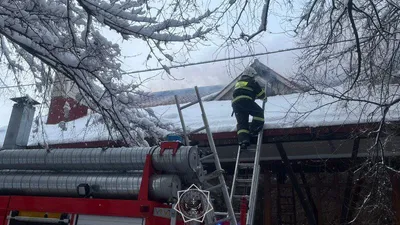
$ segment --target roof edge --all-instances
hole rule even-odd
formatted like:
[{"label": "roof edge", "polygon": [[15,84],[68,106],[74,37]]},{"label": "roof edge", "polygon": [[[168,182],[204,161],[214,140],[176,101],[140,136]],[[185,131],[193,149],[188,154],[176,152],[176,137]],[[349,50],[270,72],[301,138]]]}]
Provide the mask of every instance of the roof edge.
[{"label": "roof edge", "polygon": [[[250,65],[254,68],[258,68],[264,70],[272,72],[274,77],[275,77],[283,84],[296,91],[301,91],[303,90],[300,85],[296,84],[298,83],[293,82],[286,78],[281,75],[272,69],[261,62],[256,58]],[[220,100],[222,96],[223,96],[232,88],[236,82],[240,77],[242,73],[241,73],[224,88],[217,94],[212,98],[209,100],[212,101]],[[264,77],[262,76],[258,77],[266,82],[268,82],[268,80]]]}]

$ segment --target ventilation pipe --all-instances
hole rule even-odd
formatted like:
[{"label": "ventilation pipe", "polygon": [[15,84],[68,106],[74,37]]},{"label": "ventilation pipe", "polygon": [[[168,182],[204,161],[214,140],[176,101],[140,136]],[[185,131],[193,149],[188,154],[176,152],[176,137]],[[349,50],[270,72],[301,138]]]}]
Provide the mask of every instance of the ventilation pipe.
[{"label": "ventilation pipe", "polygon": [[13,107],[11,116],[9,122],[3,146],[3,149],[13,149],[24,148],[27,146],[32,125],[35,112],[35,107],[33,106],[40,104],[40,103],[32,99],[28,96],[24,96],[26,97],[11,98],[12,101],[16,102]]}]

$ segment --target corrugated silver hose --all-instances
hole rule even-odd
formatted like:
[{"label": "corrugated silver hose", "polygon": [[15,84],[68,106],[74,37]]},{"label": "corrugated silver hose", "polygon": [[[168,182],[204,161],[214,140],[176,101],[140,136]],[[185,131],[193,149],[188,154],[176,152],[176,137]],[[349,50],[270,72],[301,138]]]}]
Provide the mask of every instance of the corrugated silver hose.
[{"label": "corrugated silver hose", "polygon": [[[104,198],[128,198],[136,199],[139,193],[142,176],[141,174],[131,174],[127,173],[123,174],[107,173],[108,174],[93,173],[89,174],[79,173],[37,173],[28,171],[8,172],[2,171],[0,174],[0,194],[36,195],[45,196],[54,196],[77,197],[77,185],[84,183],[89,184],[93,189],[93,196]],[[154,175],[150,178],[149,193],[150,200],[160,200],[164,201],[177,196],[177,191],[181,189],[181,179],[176,175]]]},{"label": "corrugated silver hose", "polygon": [[30,149],[4,150],[0,151],[0,169],[35,170],[56,170],[60,171],[83,170],[113,170],[120,171],[143,170],[147,154],[152,154],[152,166],[157,170],[169,173],[194,173],[199,162],[199,155],[196,147],[190,146],[182,146],[173,157],[171,150],[166,150],[163,155],[160,155],[160,147],[110,148],[103,150],[100,148],[76,149],[55,149],[49,152],[43,149]]}]

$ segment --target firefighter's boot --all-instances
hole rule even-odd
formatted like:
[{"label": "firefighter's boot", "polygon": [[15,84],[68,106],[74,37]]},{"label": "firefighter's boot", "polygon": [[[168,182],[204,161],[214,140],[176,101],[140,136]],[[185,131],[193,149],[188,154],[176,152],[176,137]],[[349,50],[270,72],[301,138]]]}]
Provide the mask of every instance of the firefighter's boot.
[{"label": "firefighter's boot", "polygon": [[248,140],[244,140],[239,143],[240,147],[242,150],[246,150],[250,145],[250,141]]}]

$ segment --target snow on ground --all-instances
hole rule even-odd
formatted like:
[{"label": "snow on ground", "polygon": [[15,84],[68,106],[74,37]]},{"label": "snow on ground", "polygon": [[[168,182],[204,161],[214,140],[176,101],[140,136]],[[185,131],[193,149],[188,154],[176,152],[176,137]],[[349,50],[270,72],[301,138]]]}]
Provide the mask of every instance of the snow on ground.
[{"label": "snow on ground", "polygon": [[[323,97],[306,93],[304,94],[294,94],[270,97],[266,103],[265,116],[266,120],[265,125],[265,129],[279,128],[304,127],[311,127],[361,123],[379,121],[381,118],[381,112],[376,110],[376,106],[370,104],[355,102],[347,102],[343,101],[337,102],[332,97]],[[59,125],[45,125],[43,129],[31,133],[28,145],[33,146],[37,145],[38,143],[43,144],[43,140],[50,144],[85,142],[104,140],[110,140],[106,127],[100,123],[93,123],[100,115],[91,115],[66,123],[66,131],[62,130]],[[211,102],[204,102],[206,113],[210,126],[212,132],[229,132],[236,131],[236,122],[235,117],[231,117],[232,110],[230,101],[215,101]],[[180,121],[176,105],[167,105],[161,106],[153,107],[154,113],[164,122],[168,122],[180,128]],[[189,129],[195,129],[203,126],[200,108],[197,104],[183,110],[183,113],[186,125]],[[400,111],[399,104],[391,108],[387,117],[387,121],[396,121],[400,120]],[[0,146],[1,148],[5,136],[6,126],[0,129]],[[379,96],[376,96],[363,96],[363,99],[368,99],[375,102]],[[393,86],[390,92],[395,93],[395,97],[400,97],[397,93],[398,86]],[[257,103],[261,106],[261,100]],[[35,131],[35,126],[31,129]]]}]

